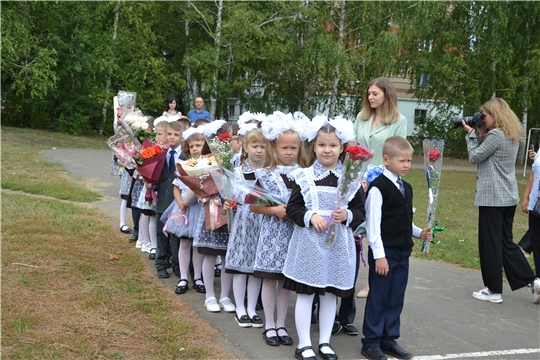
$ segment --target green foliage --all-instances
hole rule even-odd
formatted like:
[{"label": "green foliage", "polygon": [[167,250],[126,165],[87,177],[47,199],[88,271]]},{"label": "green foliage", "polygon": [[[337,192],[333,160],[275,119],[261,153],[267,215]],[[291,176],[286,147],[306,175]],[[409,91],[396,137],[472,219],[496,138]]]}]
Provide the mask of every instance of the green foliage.
[{"label": "green foliage", "polygon": [[[227,118],[229,99],[238,99],[250,110],[267,112],[283,107],[308,113],[327,110],[330,90],[335,92],[335,112],[352,118],[359,111],[362,93],[370,80],[379,76],[404,76],[410,78],[414,96],[419,99],[433,101],[437,111],[444,113],[450,106],[470,114],[493,95],[505,98],[519,117],[525,108],[529,115],[529,126],[540,126],[540,106],[534,101],[540,94],[540,2],[413,2],[299,1],[134,2],[11,2],[3,3],[1,16],[2,36],[2,102],[6,101],[13,106],[2,110],[3,124],[52,129],[74,134],[93,132],[103,126],[103,105],[107,106],[105,132],[112,132],[112,97],[120,90],[138,92],[138,105],[147,115],[160,116],[168,96],[178,97],[180,110],[186,114],[195,96],[201,95],[207,99],[212,95],[217,99],[216,117]],[[431,130],[422,124],[420,131],[436,134],[438,126]],[[114,25],[117,6],[119,17],[116,31]],[[429,77],[428,82],[418,87],[420,79]],[[106,94],[106,85],[110,82],[110,92]]]}]

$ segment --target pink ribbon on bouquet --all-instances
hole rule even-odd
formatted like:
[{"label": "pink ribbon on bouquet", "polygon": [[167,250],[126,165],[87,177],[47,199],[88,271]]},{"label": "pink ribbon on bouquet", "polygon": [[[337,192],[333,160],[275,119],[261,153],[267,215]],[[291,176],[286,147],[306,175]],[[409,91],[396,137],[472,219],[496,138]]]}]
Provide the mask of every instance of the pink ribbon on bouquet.
[{"label": "pink ribbon on bouquet", "polygon": [[210,229],[215,230],[218,219],[219,210],[221,207],[221,200],[215,195],[211,195],[213,196],[209,196],[201,198],[200,199],[201,203],[206,206],[207,202],[208,204],[210,225]]}]

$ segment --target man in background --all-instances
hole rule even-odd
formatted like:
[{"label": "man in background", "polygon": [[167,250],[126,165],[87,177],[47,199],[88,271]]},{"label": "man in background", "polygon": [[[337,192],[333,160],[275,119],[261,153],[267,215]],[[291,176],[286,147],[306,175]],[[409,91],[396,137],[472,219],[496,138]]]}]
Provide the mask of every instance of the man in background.
[{"label": "man in background", "polygon": [[195,107],[196,108],[189,111],[187,116],[188,116],[192,124],[199,118],[203,118],[209,121],[211,121],[211,117],[209,112],[204,109],[204,101],[202,97],[196,97],[194,103]]}]

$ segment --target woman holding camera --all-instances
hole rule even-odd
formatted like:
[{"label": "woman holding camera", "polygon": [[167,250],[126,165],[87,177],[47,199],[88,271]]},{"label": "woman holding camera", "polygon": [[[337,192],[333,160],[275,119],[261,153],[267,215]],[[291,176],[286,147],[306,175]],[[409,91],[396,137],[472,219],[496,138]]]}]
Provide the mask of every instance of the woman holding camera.
[{"label": "woman holding camera", "polygon": [[477,299],[494,303],[502,303],[502,269],[503,267],[512,291],[519,289],[527,285],[532,286],[535,303],[539,300],[540,279],[536,277],[521,250],[512,240],[512,227],[517,203],[519,202],[517,183],[515,175],[515,164],[520,140],[522,136],[522,128],[518,118],[503,99],[495,98],[485,103],[480,110],[483,116],[483,126],[478,127],[478,134],[462,120],[464,130],[468,133],[466,137],[469,160],[474,164],[478,164],[475,205],[479,207],[478,240],[481,271],[485,289],[473,292],[472,296]]}]

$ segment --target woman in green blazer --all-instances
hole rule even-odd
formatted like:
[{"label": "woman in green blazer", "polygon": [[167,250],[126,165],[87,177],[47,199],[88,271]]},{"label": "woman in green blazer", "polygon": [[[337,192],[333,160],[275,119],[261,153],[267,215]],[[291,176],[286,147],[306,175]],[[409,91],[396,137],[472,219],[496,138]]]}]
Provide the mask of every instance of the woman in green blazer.
[{"label": "woman in green blazer", "polygon": [[394,87],[388,78],[381,77],[373,80],[368,84],[366,93],[363,100],[363,106],[361,111],[358,115],[354,127],[357,141],[371,150],[378,146],[375,151],[371,164],[378,166],[383,165],[382,156],[382,145],[389,137],[396,136],[406,137],[407,133],[407,120],[399,111],[397,105],[397,95]]},{"label": "woman in green blazer", "polygon": [[[382,154],[382,145],[389,137],[396,136],[400,136],[406,139],[407,131],[407,119],[399,111],[397,105],[397,96],[395,88],[388,78],[381,77],[371,81],[368,85],[363,101],[363,106],[357,117],[354,127],[356,140],[370,150],[375,149],[374,155],[370,163],[376,166],[383,165]],[[357,297],[362,298],[367,297],[369,290],[369,282],[365,287],[358,292]]]}]

